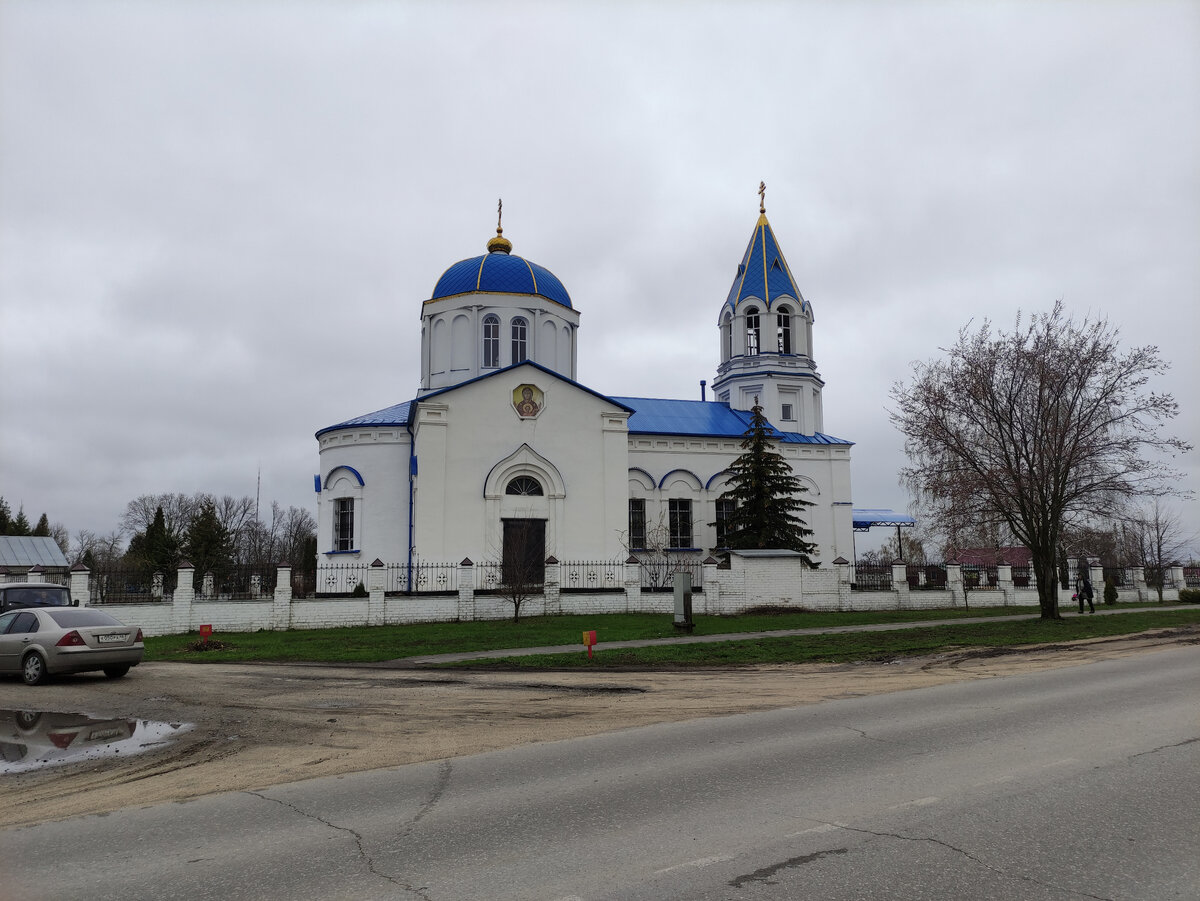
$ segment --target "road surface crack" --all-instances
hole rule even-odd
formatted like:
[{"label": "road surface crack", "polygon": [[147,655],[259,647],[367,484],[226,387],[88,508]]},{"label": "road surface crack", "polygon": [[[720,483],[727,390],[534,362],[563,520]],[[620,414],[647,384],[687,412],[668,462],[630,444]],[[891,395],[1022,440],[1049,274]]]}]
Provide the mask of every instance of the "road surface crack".
[{"label": "road surface crack", "polygon": [[440,800],[447,788],[452,774],[452,765],[450,760],[443,760],[439,767],[438,777],[429,796],[409,822],[404,825],[399,834],[400,839],[409,836],[420,821],[429,814]]},{"label": "road surface crack", "polygon": [[280,799],[270,797],[260,792],[254,791],[246,791],[245,793],[279,805],[292,811],[303,817],[313,820],[334,830],[346,833],[353,837],[360,857],[366,864],[369,872],[373,875],[428,901],[428,895],[421,889],[415,888],[402,882],[397,879],[378,870],[373,859],[366,849],[364,839],[361,833],[349,827],[341,826]]},{"label": "road surface crack", "polygon": [[848,853],[848,848],[841,848],[817,852],[811,854],[794,857],[774,865],[762,868],[751,873],[736,878],[727,884],[734,888],[740,888],[749,883],[756,882],[769,885],[777,884],[771,879],[781,870],[798,867],[830,855],[838,855]]},{"label": "road surface crack", "polygon": [[881,743],[891,743],[886,740],[873,737],[863,730],[856,727],[847,726],[843,725],[843,728],[856,733],[865,739]]},{"label": "road surface crack", "polygon": [[928,836],[909,836],[896,833],[880,832],[842,824],[829,824],[849,831],[881,838],[890,838],[905,841],[935,844],[963,857],[1006,879],[1015,879],[1045,888],[1096,901],[1112,901],[1112,899],[1087,893],[1073,888],[1061,886],[1039,880],[1027,875],[1013,874],[990,864],[966,850],[939,839]]},{"label": "road surface crack", "polygon": [[1147,751],[1132,755],[1129,759],[1132,760],[1142,756],[1158,753],[1165,750],[1181,747],[1200,741],[1200,737],[1187,739],[1173,744],[1160,746]]}]

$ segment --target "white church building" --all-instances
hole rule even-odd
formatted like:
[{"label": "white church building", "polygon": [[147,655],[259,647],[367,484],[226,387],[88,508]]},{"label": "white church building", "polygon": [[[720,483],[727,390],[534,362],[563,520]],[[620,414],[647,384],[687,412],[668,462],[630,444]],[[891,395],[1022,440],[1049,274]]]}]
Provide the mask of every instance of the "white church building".
[{"label": "white church building", "polygon": [[802,297],[762,207],[726,298],[714,300],[720,353],[710,400],[610,396],[577,381],[579,312],[564,285],[551,271],[516,254],[500,226],[483,254],[456,262],[443,272],[421,309],[421,386],[417,397],[318,430],[318,564],[427,561],[614,560],[651,545],[702,558],[722,546],[727,467],[738,455],[756,397],[773,427],[778,448],[807,489],[804,516],[825,566],[840,556],[853,558],[850,462],[851,442],[825,435],[820,376],[814,358],[812,306]]}]

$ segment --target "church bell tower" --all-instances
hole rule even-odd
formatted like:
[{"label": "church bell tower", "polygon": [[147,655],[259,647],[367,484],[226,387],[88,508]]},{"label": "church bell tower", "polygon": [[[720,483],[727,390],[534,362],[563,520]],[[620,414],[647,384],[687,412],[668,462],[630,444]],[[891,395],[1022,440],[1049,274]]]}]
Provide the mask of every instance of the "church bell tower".
[{"label": "church bell tower", "polygon": [[811,306],[800,292],[765,213],[765,185],[760,183],[760,215],[719,317],[721,363],[712,387],[716,400],[729,403],[732,409],[751,410],[757,396],[767,418],[779,431],[813,435],[823,431],[822,390],[824,383],[816,369],[812,347],[814,317]]}]

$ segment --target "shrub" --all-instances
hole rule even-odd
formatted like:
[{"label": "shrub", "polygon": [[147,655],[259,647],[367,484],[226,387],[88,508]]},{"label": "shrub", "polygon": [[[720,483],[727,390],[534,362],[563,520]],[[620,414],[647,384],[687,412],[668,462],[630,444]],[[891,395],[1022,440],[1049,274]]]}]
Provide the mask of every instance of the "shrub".
[{"label": "shrub", "polygon": [[1179,601],[1185,603],[1200,603],[1200,589],[1188,588],[1184,588],[1179,591]]},{"label": "shrub", "polygon": [[351,597],[360,598],[370,596],[362,581],[360,580],[351,593]]},{"label": "shrub", "polygon": [[1103,595],[1104,604],[1109,605],[1113,605],[1117,603],[1118,597],[1118,592],[1112,577],[1106,577]]}]

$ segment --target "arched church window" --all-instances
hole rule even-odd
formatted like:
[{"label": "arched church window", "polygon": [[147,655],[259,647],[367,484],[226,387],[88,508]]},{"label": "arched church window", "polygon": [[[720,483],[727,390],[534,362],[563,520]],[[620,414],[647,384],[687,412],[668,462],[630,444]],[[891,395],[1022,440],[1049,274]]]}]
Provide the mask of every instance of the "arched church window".
[{"label": "arched church window", "polygon": [[724,321],[722,327],[722,337],[723,359],[726,360],[731,359],[733,355],[732,350],[732,318],[727,316]]},{"label": "arched church window", "polygon": [[746,351],[747,355],[758,355],[760,346],[759,341],[759,315],[757,309],[753,308],[746,311]]},{"label": "arched church window", "polygon": [[494,315],[487,315],[483,321],[483,368],[494,368],[499,366],[499,341],[500,319]]},{"label": "arched church window", "polygon": [[542,496],[544,492],[541,485],[536,479],[528,476],[518,476],[510,481],[506,488],[506,495],[525,496]]},{"label": "arched church window", "polygon": [[791,310],[786,307],[781,307],[777,314],[777,340],[778,352],[784,354],[789,354],[793,353],[792,347]]},{"label": "arched church window", "polygon": [[512,347],[512,365],[527,360],[527,341],[528,325],[526,319],[518,317],[513,319],[511,327]]}]

